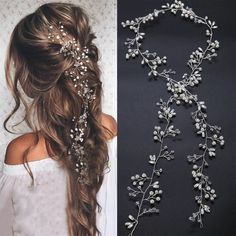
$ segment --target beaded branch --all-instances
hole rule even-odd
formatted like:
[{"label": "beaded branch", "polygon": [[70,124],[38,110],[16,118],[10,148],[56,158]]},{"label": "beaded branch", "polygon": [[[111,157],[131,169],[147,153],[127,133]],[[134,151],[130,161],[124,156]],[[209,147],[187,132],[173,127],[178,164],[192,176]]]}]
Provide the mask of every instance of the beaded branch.
[{"label": "beaded branch", "polygon": [[[143,17],[139,17],[134,20],[129,20],[121,23],[123,27],[127,27],[135,33],[135,37],[126,39],[125,44],[127,47],[126,59],[133,58],[141,55],[141,64],[147,66],[149,69],[148,75],[155,79],[159,78],[166,82],[167,89],[171,94],[167,101],[160,100],[156,105],[159,107],[158,118],[163,121],[163,125],[155,125],[153,133],[153,141],[160,144],[158,153],[149,155],[148,162],[153,166],[150,174],[144,173],[135,175],[131,177],[132,185],[128,187],[129,195],[134,200],[137,207],[137,213],[128,216],[128,220],[125,224],[129,232],[129,236],[133,235],[139,223],[140,218],[146,214],[159,213],[158,205],[160,202],[163,192],[160,188],[158,179],[163,170],[159,166],[158,160],[165,159],[169,161],[174,159],[174,150],[170,150],[165,143],[166,139],[180,134],[180,130],[175,128],[171,123],[176,115],[175,111],[170,104],[175,103],[179,105],[189,104],[196,107],[195,111],[191,113],[191,118],[193,119],[197,134],[201,136],[203,142],[199,144],[199,153],[192,154],[187,156],[188,162],[192,164],[192,175],[194,183],[194,187],[197,191],[195,198],[198,208],[188,219],[193,222],[198,222],[201,228],[203,227],[203,215],[210,212],[210,207],[207,202],[208,200],[213,201],[217,196],[213,188],[205,169],[208,165],[208,160],[216,156],[216,145],[223,146],[225,142],[221,132],[221,127],[209,124],[207,120],[207,108],[204,101],[199,100],[198,96],[190,92],[188,88],[198,85],[202,78],[201,74],[202,70],[201,64],[206,60],[210,61],[217,56],[216,50],[219,48],[219,42],[213,39],[213,32],[217,27],[214,21],[209,20],[207,16],[201,17],[195,14],[192,9],[186,6],[180,1],[175,1],[171,4],[167,3],[162,6],[160,10],[155,9],[153,12]],[[187,62],[187,65],[190,70],[190,74],[184,73],[181,80],[177,81],[171,77],[177,73],[171,69],[160,70],[160,66],[167,64],[167,56],[160,57],[156,52],[149,52],[149,50],[142,50],[142,41],[146,33],[140,31],[142,25],[149,21],[153,21],[161,15],[170,12],[176,15],[178,11],[182,17],[197,24],[203,24],[206,28],[207,44],[205,48],[198,47],[198,49],[191,53],[190,58]]]},{"label": "beaded branch", "polygon": [[78,96],[82,99],[83,103],[83,112],[78,119],[74,116],[72,120],[73,124],[73,127],[70,131],[70,136],[72,140],[72,145],[68,149],[68,156],[71,160],[76,157],[75,164],[75,170],[78,174],[77,181],[84,184],[89,184],[88,179],[88,158],[85,149],[83,145],[85,130],[87,127],[87,123],[89,104],[96,98],[93,90],[89,88],[88,84],[88,80],[85,75],[86,75],[87,69],[86,63],[89,62],[89,51],[87,47],[80,48],[79,43],[76,42],[75,38],[70,38],[68,34],[64,29],[63,23],[59,22],[59,26],[57,27],[50,25],[48,37],[52,42],[56,42],[62,45],[60,49],[59,53],[66,57],[71,57],[75,60],[73,66],[64,72],[65,77],[72,80],[77,91]]}]

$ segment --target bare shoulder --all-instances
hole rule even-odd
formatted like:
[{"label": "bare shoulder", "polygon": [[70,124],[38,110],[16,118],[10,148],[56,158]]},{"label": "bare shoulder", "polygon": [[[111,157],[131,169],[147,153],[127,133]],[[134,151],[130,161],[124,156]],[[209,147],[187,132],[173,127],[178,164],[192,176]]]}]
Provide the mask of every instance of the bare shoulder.
[{"label": "bare shoulder", "polygon": [[[27,149],[28,149],[34,144],[37,139],[37,134],[33,132],[31,132],[19,136],[11,141],[8,145],[6,149],[5,158],[5,163],[11,165],[22,164],[23,162],[23,155]],[[38,145],[31,150],[30,150],[29,154],[28,161],[33,160],[37,160],[35,159],[37,152],[40,156],[44,150],[39,150]]]},{"label": "bare shoulder", "polygon": [[103,126],[110,131],[110,135],[109,133],[107,136],[108,139],[112,138],[117,135],[117,122],[114,117],[108,114],[104,113],[102,113],[101,118],[101,122]]}]

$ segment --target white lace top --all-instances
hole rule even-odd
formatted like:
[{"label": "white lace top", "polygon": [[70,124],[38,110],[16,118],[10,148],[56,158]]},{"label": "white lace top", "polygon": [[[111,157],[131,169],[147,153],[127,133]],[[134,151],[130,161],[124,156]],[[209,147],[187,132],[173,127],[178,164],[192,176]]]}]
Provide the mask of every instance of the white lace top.
[{"label": "white lace top", "polygon": [[[30,188],[31,179],[23,164],[15,165],[10,165],[3,163],[3,167],[0,173],[0,236],[69,236],[66,213],[67,199],[66,173],[64,169],[60,168],[57,161],[50,158],[44,159],[30,162],[29,164],[35,178],[35,186]],[[105,174],[104,181],[98,194],[98,201],[102,207],[102,211],[97,214],[97,224],[102,236],[117,236],[117,182],[117,136],[108,141],[108,145],[110,162],[110,171]]]}]

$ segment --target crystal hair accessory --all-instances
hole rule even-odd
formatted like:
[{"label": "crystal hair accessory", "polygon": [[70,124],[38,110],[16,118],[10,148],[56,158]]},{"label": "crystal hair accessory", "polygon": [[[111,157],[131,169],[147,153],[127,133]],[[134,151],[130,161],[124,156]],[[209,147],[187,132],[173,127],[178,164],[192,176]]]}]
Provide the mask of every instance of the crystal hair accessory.
[{"label": "crystal hair accessory", "polygon": [[[124,28],[128,28],[134,33],[134,37],[126,39],[125,44],[127,47],[126,59],[132,58],[141,57],[141,64],[147,66],[149,70],[148,75],[155,79],[161,79],[166,83],[167,89],[171,94],[167,101],[160,100],[156,105],[160,108],[158,112],[158,118],[164,123],[154,127],[153,136],[154,142],[160,143],[159,150],[154,154],[148,156],[148,163],[152,166],[152,170],[148,173],[136,174],[131,177],[132,185],[128,186],[129,196],[134,199],[137,207],[137,213],[128,216],[128,220],[125,225],[129,231],[129,236],[134,235],[141,217],[147,214],[159,213],[159,209],[155,206],[160,203],[163,192],[160,188],[158,179],[163,171],[158,160],[163,159],[170,161],[174,159],[174,150],[170,150],[166,143],[167,138],[174,137],[180,134],[180,130],[175,128],[172,123],[176,113],[171,103],[176,103],[176,105],[187,104],[196,108],[191,114],[196,132],[204,140],[198,145],[199,149],[198,153],[187,156],[187,160],[192,164],[192,168],[191,172],[193,179],[194,188],[197,192],[195,198],[197,205],[197,209],[189,218],[190,221],[199,223],[200,227],[203,227],[203,215],[210,212],[209,199],[212,203],[217,196],[207,173],[208,159],[213,159],[216,155],[216,145],[223,146],[225,142],[224,138],[221,134],[221,127],[207,123],[207,108],[204,101],[200,101],[197,95],[192,93],[191,88],[198,85],[202,79],[202,63],[205,61],[210,61],[217,56],[216,50],[219,48],[219,42],[214,40],[213,33],[217,26],[215,21],[209,20],[207,16],[203,17],[199,16],[190,8],[186,6],[180,1],[175,0],[173,3],[167,3],[158,10],[156,9],[152,12],[142,17],[138,17],[133,20],[128,20],[121,23]],[[160,68],[167,63],[167,56],[160,57],[157,53],[142,49],[142,42],[146,36],[146,33],[140,31],[146,29],[142,27],[146,22],[154,21],[167,11],[175,15],[179,12],[182,17],[187,20],[206,27],[205,33],[207,38],[205,48],[198,47],[195,51],[191,53],[187,65],[190,70],[189,74],[185,73],[179,80],[175,80],[173,76],[176,72],[171,69],[167,69],[161,70]]]},{"label": "crystal hair accessory", "polygon": [[[86,77],[87,69],[86,63],[89,63],[89,49],[85,46],[81,48],[75,38],[71,38],[64,28],[62,22],[59,22],[59,26],[57,27],[50,25],[49,28],[48,38],[53,42],[61,44],[62,46],[59,51],[59,54],[61,54],[65,57],[71,57],[75,60],[73,66],[64,72],[66,78],[72,80],[75,88],[77,88],[77,92],[78,96],[82,99],[83,103],[83,112],[78,119],[74,116],[72,120],[73,126],[70,131],[70,137],[72,140],[72,145],[68,149],[68,155],[71,160],[75,162],[75,170],[78,174],[78,178],[77,181],[83,184],[89,184],[88,177],[88,157],[85,149],[83,144],[85,131],[87,127],[87,121],[89,113],[89,105],[96,97],[93,89],[89,88],[88,81]],[[75,160],[72,159],[76,156]]]}]

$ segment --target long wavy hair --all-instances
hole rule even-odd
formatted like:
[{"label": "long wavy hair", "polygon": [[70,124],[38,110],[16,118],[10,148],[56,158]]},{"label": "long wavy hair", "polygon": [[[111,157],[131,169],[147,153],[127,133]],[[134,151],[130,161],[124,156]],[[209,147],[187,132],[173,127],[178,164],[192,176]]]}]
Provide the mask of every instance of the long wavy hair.
[{"label": "long wavy hair", "polygon": [[[17,112],[22,102],[25,109],[23,119],[13,127],[25,121],[30,128],[37,134],[34,145],[36,146],[39,140],[39,132],[44,138],[49,156],[62,163],[68,172],[69,179],[68,184],[68,205],[67,210],[69,226],[71,236],[93,236],[100,233],[96,225],[96,211],[101,209],[96,197],[103,181],[103,176],[108,160],[108,150],[105,133],[110,131],[100,122],[101,110],[102,84],[100,80],[100,76],[101,72],[98,65],[99,55],[99,51],[93,41],[96,37],[91,30],[88,17],[84,10],[80,7],[72,4],[62,3],[49,3],[41,6],[33,13],[26,16],[18,23],[12,32],[8,48],[5,64],[5,69],[7,84],[13,95],[15,102],[15,107],[4,122],[4,127],[8,132],[13,133],[7,126],[8,120]],[[73,83],[70,79],[66,79],[64,72],[73,66],[73,58],[66,58],[61,54],[58,53],[62,45],[57,42],[53,42],[48,39],[48,29],[49,25],[56,25],[61,21],[67,32],[76,39],[80,47],[88,46],[89,52],[89,59],[86,65],[88,69],[86,75],[89,87],[95,91],[96,98],[89,106],[88,126],[85,133],[84,146],[90,158],[89,178],[91,185],[85,185],[76,181],[77,175],[74,170],[74,166],[68,158],[68,148],[71,144],[70,132],[73,117],[79,117],[82,113],[83,101],[78,95]],[[25,151],[23,158],[23,163],[34,182],[34,176],[28,164],[27,157],[32,146]]]}]

